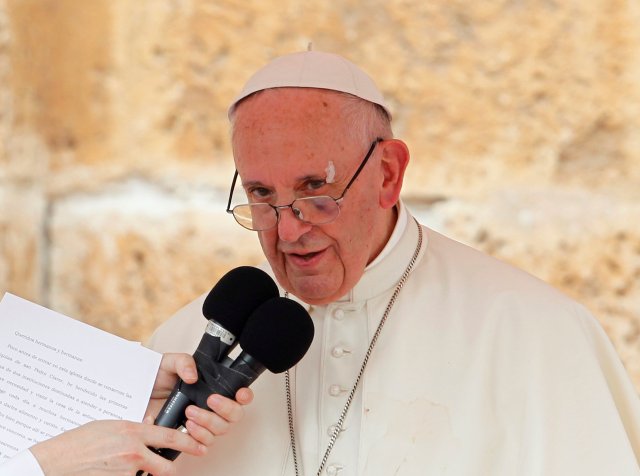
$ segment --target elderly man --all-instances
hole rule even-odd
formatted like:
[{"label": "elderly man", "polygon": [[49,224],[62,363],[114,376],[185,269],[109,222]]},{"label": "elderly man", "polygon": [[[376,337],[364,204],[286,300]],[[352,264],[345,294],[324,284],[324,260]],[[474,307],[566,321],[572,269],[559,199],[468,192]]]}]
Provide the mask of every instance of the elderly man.
[{"label": "elderly man", "polygon": [[[245,409],[245,416],[201,458],[185,454],[177,460],[180,475],[367,475],[638,475],[640,450],[640,407],[636,393],[611,345],[594,318],[579,305],[533,277],[419,225],[398,197],[410,155],[405,144],[392,136],[389,111],[373,81],[355,65],[336,55],[318,52],[304,52],[277,58],[256,73],[230,108],[233,151],[239,180],[248,203],[228,205],[239,224],[257,232],[270,271],[285,294],[305,304],[315,324],[316,338],[303,360],[285,375],[264,374],[254,385],[255,401]],[[185,307],[155,333],[151,345],[162,352],[193,352],[202,333],[201,298]]]}]

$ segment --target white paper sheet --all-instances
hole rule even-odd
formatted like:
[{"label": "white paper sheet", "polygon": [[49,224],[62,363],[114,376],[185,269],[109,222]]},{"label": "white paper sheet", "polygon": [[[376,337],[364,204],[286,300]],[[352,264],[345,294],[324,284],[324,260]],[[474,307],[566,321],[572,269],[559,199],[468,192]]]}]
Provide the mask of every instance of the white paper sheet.
[{"label": "white paper sheet", "polygon": [[0,300],[0,461],[38,442],[95,419],[121,419],[139,421],[143,418],[162,355],[141,346],[8,293]]}]

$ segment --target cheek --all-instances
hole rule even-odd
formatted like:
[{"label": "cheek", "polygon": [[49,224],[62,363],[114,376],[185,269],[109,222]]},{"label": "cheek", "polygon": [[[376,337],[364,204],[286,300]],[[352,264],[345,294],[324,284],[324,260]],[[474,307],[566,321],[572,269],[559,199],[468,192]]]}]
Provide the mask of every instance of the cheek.
[{"label": "cheek", "polygon": [[258,236],[263,252],[267,258],[271,259],[272,257],[276,256],[277,252],[277,234],[272,230],[262,232],[258,232]]},{"label": "cheek", "polygon": [[350,245],[351,252],[357,251],[367,247],[369,241],[373,239],[375,230],[374,221],[374,208],[367,202],[362,202],[344,214],[341,228],[339,232],[342,236],[342,240]]},{"label": "cheek", "polygon": [[340,258],[345,267],[345,274],[349,275],[352,274],[359,275],[373,257],[372,255],[375,251],[375,244],[377,235],[379,232],[375,225],[375,207],[371,206],[369,202],[360,202],[358,208],[354,207],[355,212],[344,213],[344,221],[340,223],[337,233],[340,233],[339,248]]},{"label": "cheek", "polygon": [[337,229],[337,235],[334,235],[337,246],[336,250],[338,258],[345,268],[344,272],[348,273],[354,269],[357,269],[366,265],[367,258],[369,251],[369,242],[373,229],[368,222],[363,220],[364,216],[357,215],[358,217],[350,220],[350,225],[344,225]]},{"label": "cheek", "polygon": [[277,251],[277,232],[269,231],[265,232],[258,232],[258,236],[263,252],[275,275],[277,280],[282,286],[287,287],[288,282],[286,276],[285,267],[282,254]]}]

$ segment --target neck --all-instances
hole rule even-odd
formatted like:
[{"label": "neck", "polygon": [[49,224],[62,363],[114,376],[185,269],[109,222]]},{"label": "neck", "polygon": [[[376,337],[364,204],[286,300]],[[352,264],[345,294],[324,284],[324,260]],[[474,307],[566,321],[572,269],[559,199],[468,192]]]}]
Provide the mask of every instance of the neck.
[{"label": "neck", "polygon": [[367,265],[374,261],[382,251],[388,242],[395,228],[398,218],[398,212],[397,205],[389,209],[384,211],[385,217],[380,227],[383,231],[379,234],[382,237],[373,250]]}]

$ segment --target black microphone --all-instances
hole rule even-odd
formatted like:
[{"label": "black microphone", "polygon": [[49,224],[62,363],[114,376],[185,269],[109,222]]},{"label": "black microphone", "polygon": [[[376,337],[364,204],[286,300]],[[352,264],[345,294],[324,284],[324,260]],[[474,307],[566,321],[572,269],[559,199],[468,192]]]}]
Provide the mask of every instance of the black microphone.
[{"label": "black microphone", "polygon": [[276,297],[265,302],[250,316],[243,332],[240,337],[240,343],[242,351],[229,367],[244,375],[247,386],[252,383],[266,368],[273,373],[281,373],[292,367],[304,356],[311,344],[314,334],[314,328],[313,323],[307,311],[298,303],[288,298]]},{"label": "black microphone", "polygon": [[[239,339],[242,351],[229,366],[218,362],[212,362],[211,371],[201,375],[195,384],[182,384],[181,394],[206,409],[206,399],[210,394],[216,393],[233,399],[240,388],[249,387],[266,368],[274,373],[280,373],[294,366],[304,355],[310,346],[313,339],[314,331],[313,323],[307,311],[298,303],[288,298],[276,297],[266,301],[255,310],[248,319]],[[166,448],[153,450],[167,459],[174,460],[181,452]],[[205,396],[204,401],[199,400],[199,396]]]},{"label": "black microphone", "polygon": [[[227,359],[227,355],[238,342],[236,337],[241,333],[249,316],[264,302],[278,296],[279,291],[273,279],[265,272],[255,267],[243,266],[234,269],[225,274],[208,294],[203,305],[203,314],[208,320],[207,327],[196,350],[193,355],[198,373],[198,381],[207,381],[212,372],[218,374],[214,366],[219,360]],[[185,410],[191,403],[207,409],[206,400],[211,392],[204,386],[189,386],[179,379],[153,424],[170,428],[180,428],[186,421]]]},{"label": "black microphone", "polygon": [[221,361],[234,348],[237,343],[236,337],[240,335],[250,314],[260,305],[269,299],[279,295],[279,291],[273,279],[266,273],[258,268],[247,266],[243,266],[233,269],[224,275],[209,293],[203,304],[202,311],[204,316],[208,321],[206,330],[194,354],[194,358],[206,361]]}]

